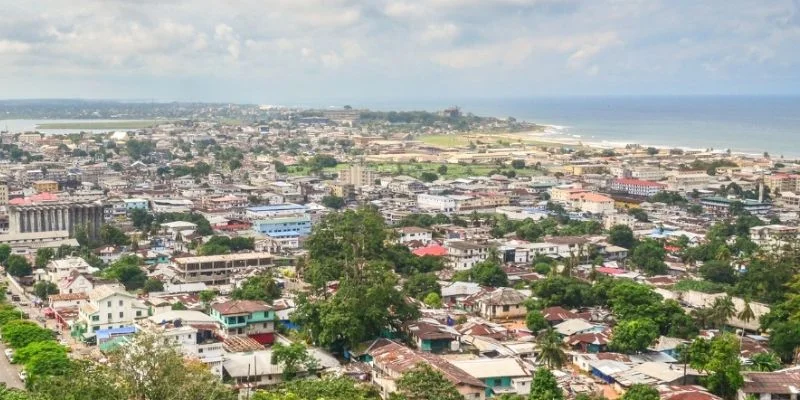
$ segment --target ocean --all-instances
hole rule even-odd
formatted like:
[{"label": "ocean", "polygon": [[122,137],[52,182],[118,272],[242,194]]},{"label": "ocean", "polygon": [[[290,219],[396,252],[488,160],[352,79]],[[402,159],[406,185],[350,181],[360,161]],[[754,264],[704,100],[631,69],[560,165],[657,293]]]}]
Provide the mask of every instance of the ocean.
[{"label": "ocean", "polygon": [[630,144],[691,149],[705,149],[726,150],[751,154],[769,153],[774,157],[800,158],[800,96],[654,96],[650,97],[571,97],[483,100],[457,99],[442,101],[408,102],[379,102],[372,106],[381,109],[417,109],[436,110],[456,105],[464,111],[483,116],[510,117],[549,126],[548,133],[578,139],[584,143],[610,146]]},{"label": "ocean", "polygon": [[503,100],[465,102],[461,108],[478,115],[512,116],[518,119],[551,126],[547,132],[577,138],[583,142],[613,145],[636,144],[670,147],[725,150],[755,154],[767,152],[772,156],[800,157],[800,97],[734,96],[698,96],[694,97],[606,97]]}]

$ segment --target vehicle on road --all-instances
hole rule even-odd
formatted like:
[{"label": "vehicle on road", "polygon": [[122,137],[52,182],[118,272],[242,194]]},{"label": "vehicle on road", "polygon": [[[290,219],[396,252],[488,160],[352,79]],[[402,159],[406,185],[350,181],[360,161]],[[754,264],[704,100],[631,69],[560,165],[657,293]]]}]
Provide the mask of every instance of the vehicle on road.
[{"label": "vehicle on road", "polygon": [[12,301],[16,302],[20,301],[20,296],[15,294],[11,296]]},{"label": "vehicle on road", "polygon": [[13,360],[13,355],[14,351],[11,349],[5,349],[4,353],[6,357],[10,360]]},{"label": "vehicle on road", "polygon": [[26,371],[23,370],[19,372],[19,377],[21,381],[25,382],[27,378],[27,374]]},{"label": "vehicle on road", "polygon": [[23,307],[27,307],[28,305],[28,303],[26,302],[19,302],[19,306]]}]

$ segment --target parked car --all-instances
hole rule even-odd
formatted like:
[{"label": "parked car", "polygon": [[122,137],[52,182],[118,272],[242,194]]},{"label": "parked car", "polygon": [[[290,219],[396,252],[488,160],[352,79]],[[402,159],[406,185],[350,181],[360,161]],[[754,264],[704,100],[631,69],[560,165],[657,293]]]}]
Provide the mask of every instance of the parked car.
[{"label": "parked car", "polygon": [[21,372],[20,370],[19,377],[21,381],[25,382],[27,378],[27,374],[26,371],[22,370]]},{"label": "parked car", "polygon": [[15,294],[11,296],[12,301],[18,302],[19,300],[20,302],[20,296]]},{"label": "parked car", "polygon": [[15,352],[11,349],[5,349],[4,353],[6,357],[10,360],[14,359],[13,358],[13,354]]}]

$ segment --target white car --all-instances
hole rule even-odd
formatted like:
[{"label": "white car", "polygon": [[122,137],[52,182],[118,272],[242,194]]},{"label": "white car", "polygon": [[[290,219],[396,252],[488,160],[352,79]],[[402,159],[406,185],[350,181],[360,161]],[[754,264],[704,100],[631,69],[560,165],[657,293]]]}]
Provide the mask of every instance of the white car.
[{"label": "white car", "polygon": [[5,349],[4,354],[5,352],[5,355],[8,359],[12,359],[14,351],[11,349]]},{"label": "white car", "polygon": [[27,374],[26,371],[22,370],[19,374],[19,378],[24,382],[25,382],[27,378]]}]

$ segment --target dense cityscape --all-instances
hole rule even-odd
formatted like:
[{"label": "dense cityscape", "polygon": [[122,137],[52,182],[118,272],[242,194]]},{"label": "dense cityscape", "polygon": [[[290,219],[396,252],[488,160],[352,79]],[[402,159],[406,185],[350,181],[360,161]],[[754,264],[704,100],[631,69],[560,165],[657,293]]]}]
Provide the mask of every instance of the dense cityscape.
[{"label": "dense cityscape", "polygon": [[800,163],[777,156],[725,150],[652,147],[645,144],[602,146],[547,135],[545,126],[513,119],[478,116],[456,107],[435,111],[376,111],[348,106],[318,109],[233,104],[13,101],[0,103],[0,113],[10,120],[37,120],[30,130],[0,125],[0,261],[5,271],[0,320],[4,357],[0,357],[0,399],[251,399],[262,400],[375,399],[608,399],[641,400],[794,399],[800,382],[796,356],[800,343],[800,240]]}]

